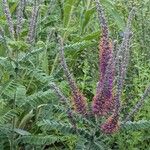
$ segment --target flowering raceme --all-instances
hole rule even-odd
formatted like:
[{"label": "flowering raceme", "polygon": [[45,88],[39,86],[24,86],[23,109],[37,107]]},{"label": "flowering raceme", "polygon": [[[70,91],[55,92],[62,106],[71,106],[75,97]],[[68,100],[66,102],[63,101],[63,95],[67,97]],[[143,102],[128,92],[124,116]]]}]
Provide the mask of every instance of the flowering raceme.
[{"label": "flowering raceme", "polygon": [[97,88],[96,94],[93,99],[93,106],[92,106],[94,114],[101,115],[105,115],[112,111],[113,105],[113,87],[114,73],[114,69],[112,61],[112,48],[111,44],[107,43],[104,39],[103,37],[100,43],[99,50],[100,59],[99,68],[99,69],[101,73],[100,76]]},{"label": "flowering raceme", "polygon": [[[65,60],[64,51],[63,40],[60,38],[59,42],[61,47],[60,50],[61,61],[62,67],[67,78],[70,89],[71,89],[73,105],[76,112],[87,118],[86,119],[90,116],[87,115],[92,115],[93,117],[93,113],[96,117],[102,116],[105,116],[106,121],[102,123],[100,127],[101,131],[107,134],[109,134],[114,133],[118,131],[122,123],[119,122],[121,102],[121,98],[123,87],[123,85],[125,78],[128,62],[129,52],[130,36],[130,32],[131,20],[133,11],[130,12],[127,24],[126,31],[125,29],[123,40],[121,44],[118,48],[116,53],[114,57],[113,48],[114,48],[112,42],[109,38],[109,32],[105,17],[103,11],[102,7],[99,2],[99,0],[95,0],[99,19],[101,25],[102,31],[102,36],[100,40],[99,49],[99,78],[96,90],[96,94],[93,98],[92,105],[92,114],[88,110],[88,106],[86,101],[86,97],[80,91],[72,75],[69,71],[68,67]],[[149,86],[140,101],[135,106],[126,118],[125,122],[130,119],[130,118],[141,106],[145,97],[147,96],[150,90]],[[70,117],[70,122],[72,123],[73,127],[77,127],[74,121],[73,113],[71,113],[71,107],[69,110],[72,116],[68,115],[69,119]],[[59,96],[60,95],[58,91],[57,89],[56,92]]]},{"label": "flowering raceme", "polygon": [[93,113],[97,115],[105,115],[109,113],[110,113],[113,108],[113,87],[114,75],[113,56],[113,50],[111,42],[109,39],[108,29],[104,15],[101,7],[98,2],[97,7],[98,11],[101,22],[100,23],[102,27],[102,37],[100,41],[99,48],[99,72],[100,72],[98,85],[97,87],[96,94],[93,98],[93,102],[92,107]]},{"label": "flowering raceme", "polygon": [[111,115],[106,121],[105,123],[101,125],[101,130],[106,133],[110,134],[111,133],[117,132],[119,128],[119,126],[118,115]]},{"label": "flowering raceme", "polygon": [[75,111],[79,113],[80,114],[84,115],[87,114],[87,104],[85,96],[81,93],[76,84],[72,75],[69,70],[67,65],[66,62],[64,54],[64,47],[62,38],[60,37],[59,41],[61,48],[60,47],[61,62],[63,69],[69,84],[72,94],[73,105],[75,109]]},{"label": "flowering raceme", "polygon": [[79,90],[77,91],[72,92],[73,94],[72,93],[73,99],[72,97],[73,103],[73,104],[75,111],[79,113],[84,115],[87,114],[87,106],[86,99],[80,91]]},{"label": "flowering raceme", "polygon": [[[102,7],[99,2],[101,0],[95,0],[99,19],[102,30],[102,36],[100,40],[98,50],[99,48],[99,77],[95,95],[92,102],[92,113],[88,109],[88,105],[85,97],[78,87],[75,81],[73,76],[70,72],[65,59],[63,38],[58,38],[57,31],[54,32],[57,39],[60,45],[60,49],[61,65],[69,85],[71,92],[71,98],[73,105],[73,110],[69,99],[65,97],[59,88],[54,84],[50,84],[50,86],[54,91],[57,95],[62,104],[65,105],[65,109],[56,106],[54,110],[60,109],[66,112],[69,121],[73,128],[70,128],[70,125],[67,126],[67,130],[73,129],[73,132],[68,132],[73,134],[75,130],[76,135],[79,135],[81,140],[82,135],[84,136],[84,140],[88,146],[88,150],[92,147],[86,142],[89,140],[93,143],[97,142],[99,139],[97,132],[97,123],[102,121],[98,119],[102,116],[105,116],[105,121],[100,125],[100,129],[103,133],[110,134],[117,132],[121,126],[131,119],[132,116],[140,109],[144,102],[144,99],[149,95],[150,91],[150,84],[147,88],[141,98],[134,107],[130,111],[122,122],[119,121],[121,106],[121,98],[123,90],[123,86],[125,79],[127,71],[127,67],[129,62],[130,50],[129,52],[131,33],[130,29],[131,27],[131,20],[133,15],[134,9],[132,9],[129,15],[125,31],[124,31],[122,43],[117,47],[115,57],[113,51],[114,48],[112,42],[109,38],[109,32],[108,28]],[[16,42],[21,39],[20,34],[22,31],[24,13],[23,12],[26,4],[24,0],[20,0],[20,3],[18,3],[16,22],[15,28],[13,22],[9,8],[8,0],[2,0],[4,12],[11,36],[12,39]],[[28,43],[34,44],[35,38],[36,28],[38,21],[38,16],[40,8],[40,0],[38,3],[35,1],[29,25],[29,30],[26,38]],[[0,35],[6,47],[9,51],[9,38],[5,38],[5,33],[2,27],[0,27]],[[58,124],[52,122],[53,127],[56,124],[56,129],[59,125],[63,129],[67,122],[64,114],[63,117],[59,117],[58,121],[65,121],[65,124],[58,123]],[[10,60],[15,62],[19,65],[19,69],[23,68],[17,63],[22,62],[22,58],[18,60],[18,50],[16,57],[11,58],[8,53]],[[42,104],[42,106],[49,106],[50,103],[46,104]],[[10,47],[10,51],[15,52],[13,48]],[[16,120],[13,116],[12,122]],[[99,147],[99,143],[96,146],[97,149]],[[54,68],[57,58],[54,62]],[[47,88],[45,85],[43,90]],[[76,116],[76,113],[81,114]],[[14,106],[15,104],[15,98],[14,100]],[[88,140],[86,140],[86,135]],[[31,51],[31,53],[35,51]]]},{"label": "flowering raceme", "polygon": [[[127,68],[129,52],[130,29],[131,24],[131,20],[133,13],[133,8],[131,11],[128,18],[126,30],[125,29],[123,40],[119,49],[117,52],[115,59],[114,58],[113,53],[113,49],[109,40],[108,26],[107,26],[102,7],[99,2],[99,0],[95,0],[100,22],[102,29],[102,39],[100,40],[99,53],[100,60],[99,63],[100,78],[99,80],[97,89],[96,94],[93,99],[93,110],[94,114],[99,115],[105,115],[111,113],[113,109],[113,113],[101,126],[101,130],[106,133],[113,133],[117,131],[119,127],[120,106],[120,101],[122,92],[123,84]],[[116,74],[117,76],[116,85],[115,89],[115,93],[114,94],[113,88],[113,84],[115,77]]]}]

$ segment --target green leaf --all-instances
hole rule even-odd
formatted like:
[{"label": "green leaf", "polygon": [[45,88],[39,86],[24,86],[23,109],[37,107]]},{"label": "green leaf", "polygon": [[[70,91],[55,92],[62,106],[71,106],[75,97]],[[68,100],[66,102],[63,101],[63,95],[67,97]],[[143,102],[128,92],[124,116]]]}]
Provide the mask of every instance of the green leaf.
[{"label": "green leaf", "polygon": [[22,135],[26,136],[32,134],[26,131],[21,129],[15,128],[14,131],[20,135]]},{"label": "green leaf", "polygon": [[125,26],[125,22],[124,21],[121,17],[119,13],[114,9],[113,8],[109,10],[110,12],[110,13],[114,19],[114,20],[116,24],[119,28],[120,29],[122,29],[123,30]]},{"label": "green leaf", "polygon": [[16,2],[12,5],[11,5],[10,10],[11,14],[12,12],[13,14],[16,9],[18,5],[19,1],[20,0],[16,0],[18,1]]},{"label": "green leaf", "polygon": [[124,28],[125,24],[124,20],[122,19],[120,15],[117,11],[115,7],[114,2],[109,0],[105,0],[107,1],[102,1],[102,3],[105,7],[108,12],[114,19],[114,21],[119,28],[122,29]]},{"label": "green leaf", "polygon": [[25,43],[27,42],[21,41],[8,41],[8,44],[12,49],[17,50],[25,51],[29,49],[29,44]]},{"label": "green leaf", "polygon": [[71,18],[72,12],[73,7],[76,0],[66,0],[64,4],[64,16],[63,21],[64,27],[67,27],[69,24]]},{"label": "green leaf", "polygon": [[90,40],[88,41],[98,38],[100,35],[100,31],[98,31],[100,30],[96,31],[84,36],[85,37],[81,37],[81,40],[78,41]]},{"label": "green leaf", "polygon": [[124,122],[121,126],[121,129],[124,130],[131,130],[135,131],[142,130],[146,130],[150,129],[150,121],[146,120],[139,120],[141,121],[133,122],[129,121],[124,124]]},{"label": "green leaf", "polygon": [[95,11],[95,7],[92,8],[85,11],[87,12],[84,13],[84,18],[83,16],[84,20],[83,18],[82,29],[82,33],[89,22],[90,20],[90,19]]},{"label": "green leaf", "polygon": [[41,65],[42,70],[48,75],[49,73],[49,69],[48,58],[48,54],[46,49],[40,54],[39,55],[39,62]]},{"label": "green leaf", "polygon": [[36,136],[33,135],[29,136],[24,136],[20,138],[19,138],[17,142],[20,143],[20,142],[25,144],[40,145],[52,144],[56,142],[63,141],[64,141],[64,139],[58,136],[52,135],[38,135]]}]

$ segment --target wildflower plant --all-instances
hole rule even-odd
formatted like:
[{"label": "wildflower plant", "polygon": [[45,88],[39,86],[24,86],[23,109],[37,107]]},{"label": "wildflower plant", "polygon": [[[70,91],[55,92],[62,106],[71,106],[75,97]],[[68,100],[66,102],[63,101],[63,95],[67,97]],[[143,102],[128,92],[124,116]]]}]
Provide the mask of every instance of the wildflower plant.
[{"label": "wildflower plant", "polygon": [[[116,56],[114,56],[113,48],[114,48],[112,40],[109,37],[109,31],[108,27],[102,6],[98,0],[95,0],[96,7],[97,9],[99,22],[102,29],[102,33],[101,38],[99,44],[99,80],[97,86],[95,95],[93,98],[91,106],[92,108],[92,113],[87,111],[90,109],[87,109],[86,99],[77,87],[73,78],[69,70],[65,60],[64,51],[63,39],[59,36],[60,52],[61,62],[66,78],[68,81],[70,88],[72,92],[73,101],[75,106],[75,111],[80,114],[81,114],[85,117],[88,117],[88,115],[92,115],[96,117],[96,118],[100,118],[104,116],[107,119],[100,125],[102,132],[111,134],[117,132],[121,126],[120,116],[121,102],[121,98],[123,87],[124,82],[127,70],[129,55],[129,51],[131,35],[131,21],[133,17],[135,12],[134,7],[130,12],[124,34],[123,40],[117,50]],[[131,111],[125,120],[129,120],[129,119],[134,112],[138,111],[139,107],[140,109],[141,104],[139,104],[141,100],[140,100],[136,106]],[[142,99],[142,101],[149,92],[147,89]]]},{"label": "wildflower plant", "polygon": [[[1,86],[0,87],[0,98],[3,100],[9,99],[11,104],[8,111],[2,116],[0,113],[0,140],[4,137],[8,144],[10,149],[34,149],[45,149],[62,145],[61,149],[66,148],[65,141],[68,145],[72,144],[74,149],[87,149],[91,150],[102,149],[109,149],[107,144],[112,135],[119,133],[123,130],[131,130],[146,129],[150,128],[150,121],[145,120],[141,120],[137,122],[132,122],[131,117],[140,109],[143,104],[145,99],[150,93],[150,84],[146,89],[141,98],[130,111],[125,118],[122,118],[121,109],[122,97],[130,56],[130,50],[132,34],[131,27],[131,23],[135,13],[135,9],[134,8],[130,11],[123,36],[121,44],[117,46],[114,45],[113,39],[110,38],[110,33],[106,17],[102,6],[99,0],[94,0],[94,10],[97,10],[99,24],[101,29],[98,50],[99,55],[98,62],[98,78],[95,92],[92,99],[88,99],[79,87],[73,74],[71,73],[66,61],[65,52],[67,46],[65,43],[67,32],[66,31],[62,37],[59,34],[60,29],[55,28],[47,35],[45,44],[41,41],[37,29],[39,24],[38,19],[42,16],[39,16],[42,1],[35,0],[32,8],[31,15],[27,21],[23,11],[30,2],[25,0],[19,0],[16,10],[16,23],[13,21],[7,0],[2,0],[4,14],[7,22],[10,37],[6,39],[5,32],[1,26],[0,30],[0,34],[8,54],[6,58],[0,57],[0,67],[11,70],[10,80],[9,82]],[[65,96],[60,87],[55,82],[52,76],[57,62],[58,55],[60,59],[60,65],[62,70],[71,92],[69,97]],[[54,61],[51,71],[49,73],[49,62],[46,66],[43,61],[48,62],[50,57],[47,52],[48,43],[51,38],[52,43],[50,49],[53,49],[55,43],[59,48],[59,52]],[[68,26],[70,17],[66,15],[68,17],[64,18],[64,26]],[[67,4],[66,9],[71,12],[73,8],[69,8],[73,1],[69,1],[69,5]],[[23,27],[26,23],[28,26],[27,31],[23,32]],[[20,48],[24,47],[29,51],[26,53]],[[44,22],[47,18],[45,17],[41,22]],[[61,8],[61,1],[58,1],[59,4]],[[38,43],[36,40],[37,36],[39,39]],[[5,146],[5,142],[1,144]],[[54,1],[51,1],[52,6]],[[64,14],[62,12],[62,19]],[[46,13],[49,14],[50,10]]]}]

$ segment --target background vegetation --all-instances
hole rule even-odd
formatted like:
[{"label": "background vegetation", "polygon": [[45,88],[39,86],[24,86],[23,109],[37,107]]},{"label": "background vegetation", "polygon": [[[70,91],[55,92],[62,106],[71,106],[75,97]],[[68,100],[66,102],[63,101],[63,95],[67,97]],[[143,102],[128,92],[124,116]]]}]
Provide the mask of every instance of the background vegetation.
[{"label": "background vegetation", "polygon": [[[65,54],[67,63],[71,71],[74,75],[78,85],[81,90],[86,96],[90,102],[95,93],[96,83],[98,79],[98,46],[101,30],[98,23],[97,15],[95,5],[93,0],[45,0],[37,1],[26,0],[26,4],[23,10],[23,20],[21,32],[13,38],[9,28],[11,24],[8,24],[2,3],[5,2],[1,0],[0,7],[0,150],[32,150],[41,150],[48,149],[55,150],[68,149],[72,150],[77,149],[91,149],[133,150],[150,150],[150,121],[150,104],[149,97],[146,98],[143,107],[136,115],[131,118],[131,122],[118,132],[111,135],[106,135],[97,131],[93,140],[92,130],[94,121],[90,121],[81,117],[80,115],[76,117],[79,126],[78,135],[72,128],[68,120],[66,111],[67,109],[60,101],[56,94],[50,87],[50,83],[55,82],[60,88],[64,95],[70,99],[70,92],[68,84],[64,77],[59,57],[59,46],[57,38],[58,33],[64,38],[65,46]],[[146,0],[102,0],[101,2],[105,10],[110,30],[110,37],[118,43],[122,40],[122,36],[126,21],[130,10],[134,6],[137,10],[135,16],[132,21],[132,29],[133,33],[132,42],[130,50],[130,60],[122,98],[122,103],[121,118],[124,118],[140,98],[144,91],[150,81],[150,36],[150,1]],[[19,1],[15,0],[8,0],[11,15],[15,30],[17,27],[17,14]],[[32,17],[32,11],[36,3],[39,8],[37,20],[33,27],[29,26]],[[33,34],[33,41],[28,39],[29,32],[32,28],[35,29],[35,34]]]}]

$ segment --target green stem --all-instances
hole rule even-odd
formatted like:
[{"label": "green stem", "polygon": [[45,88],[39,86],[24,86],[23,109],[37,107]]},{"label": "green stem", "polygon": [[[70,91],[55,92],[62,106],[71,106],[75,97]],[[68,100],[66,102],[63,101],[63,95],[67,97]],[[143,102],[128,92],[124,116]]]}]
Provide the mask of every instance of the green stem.
[{"label": "green stem", "polygon": [[[16,117],[14,116],[12,120],[12,132],[11,143],[10,150],[15,150],[15,143],[14,145],[15,139],[15,130],[14,132],[15,127],[15,123]],[[17,83],[18,75],[18,48],[16,51],[16,61],[15,74],[16,72],[15,80]],[[14,94],[13,104],[11,105],[13,105],[12,108],[14,111],[16,108],[16,96],[17,92],[16,94],[17,88]]]},{"label": "green stem", "polygon": [[56,53],[56,56],[54,60],[54,61],[50,74],[50,76],[53,74],[55,67],[57,64],[59,56],[59,52],[57,55]]},{"label": "green stem", "polygon": [[[15,131],[14,133],[15,125],[15,121],[16,117],[13,117],[12,122],[12,133],[10,141],[10,150],[15,150],[14,145]],[[12,105],[13,110],[17,107],[15,106],[16,104],[15,105],[16,97],[16,93],[15,91],[13,102],[13,107]]]}]

